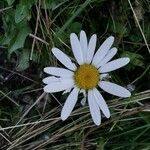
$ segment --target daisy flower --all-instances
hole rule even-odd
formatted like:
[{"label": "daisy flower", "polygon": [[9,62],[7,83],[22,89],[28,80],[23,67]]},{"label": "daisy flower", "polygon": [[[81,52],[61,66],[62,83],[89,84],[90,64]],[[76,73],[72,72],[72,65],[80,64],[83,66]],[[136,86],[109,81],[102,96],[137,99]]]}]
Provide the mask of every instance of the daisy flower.
[{"label": "daisy flower", "polygon": [[79,38],[75,33],[71,33],[70,36],[71,49],[72,49],[76,62],[77,63],[73,63],[67,55],[57,48],[52,48],[52,52],[55,56],[66,68],[54,67],[48,67],[44,68],[44,72],[50,74],[51,76],[44,78],[43,81],[46,85],[43,90],[48,93],[53,93],[63,91],[70,93],[62,109],[61,114],[61,119],[66,120],[71,113],[78,99],[78,95],[82,92],[88,101],[89,109],[93,120],[96,125],[101,125],[101,111],[108,119],[110,116],[110,112],[108,107],[103,97],[97,88],[99,87],[103,90],[113,95],[126,98],[131,96],[131,93],[125,88],[119,85],[115,84],[111,82],[105,81],[105,79],[109,72],[113,71],[124,66],[130,62],[129,58],[125,57],[117,59],[110,61],[117,52],[117,48],[113,47],[112,49],[112,45],[114,41],[114,37],[112,36],[108,37],[101,45],[95,53],[97,37],[94,33],[88,42],[87,38],[86,33],[81,30]]}]

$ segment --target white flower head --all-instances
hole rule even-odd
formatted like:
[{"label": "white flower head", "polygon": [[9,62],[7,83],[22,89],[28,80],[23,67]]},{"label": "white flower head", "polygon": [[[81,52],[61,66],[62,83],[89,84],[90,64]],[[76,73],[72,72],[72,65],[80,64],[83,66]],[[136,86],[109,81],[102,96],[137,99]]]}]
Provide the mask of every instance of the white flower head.
[{"label": "white flower head", "polygon": [[48,84],[44,87],[44,91],[48,93],[60,92],[61,91],[70,92],[70,93],[65,103],[61,112],[61,119],[66,120],[71,113],[76,103],[78,98],[78,94],[81,92],[85,93],[85,97],[87,97],[90,111],[93,120],[96,125],[101,125],[101,111],[108,119],[110,116],[110,112],[106,103],[102,95],[97,89],[98,86],[105,91],[113,95],[126,98],[131,96],[131,93],[125,88],[113,83],[104,80],[105,77],[108,76],[108,72],[110,72],[122,67],[129,63],[129,58],[125,57],[110,61],[117,52],[117,50],[114,46],[112,49],[112,45],[114,41],[114,37],[112,36],[108,37],[102,44],[95,53],[97,37],[96,34],[92,35],[88,43],[87,37],[85,32],[81,30],[79,39],[75,33],[71,33],[70,37],[71,47],[75,58],[78,64],[74,64],[69,57],[57,48],[52,48],[52,52],[55,56],[67,69],[55,67],[48,67],[44,68],[44,71],[52,76],[43,79],[44,84]]}]

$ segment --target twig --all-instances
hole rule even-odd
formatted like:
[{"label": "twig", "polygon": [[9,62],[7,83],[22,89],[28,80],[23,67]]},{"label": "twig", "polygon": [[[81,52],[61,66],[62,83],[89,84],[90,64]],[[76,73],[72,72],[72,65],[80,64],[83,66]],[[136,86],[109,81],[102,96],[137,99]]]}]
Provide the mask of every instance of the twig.
[{"label": "twig", "polygon": [[22,77],[36,84],[40,84],[38,82],[31,79],[19,73],[5,68],[1,67],[0,68],[0,69],[10,72],[14,74],[18,74],[17,75]]},{"label": "twig", "polygon": [[149,111],[150,107],[150,103],[147,103],[149,104],[145,104],[144,106],[137,107],[133,109],[131,109],[131,110],[126,112],[121,115],[116,116],[118,117],[112,118],[112,119],[107,121],[103,123],[98,127],[93,127],[89,129],[89,130],[84,136],[81,143],[81,150],[86,150],[84,146],[86,140],[89,135],[96,130],[98,130],[100,128],[104,127],[104,126],[109,124],[117,120],[121,120],[119,119],[130,116],[146,110],[147,108]]},{"label": "twig", "polygon": [[5,130],[17,128],[31,125],[36,125],[42,123],[48,122],[56,120],[59,120],[61,118],[59,117],[55,118],[52,118],[44,120],[37,121],[33,122],[28,122],[30,123],[23,124],[12,126],[7,127],[3,128],[0,128],[0,131],[4,131]]},{"label": "twig", "polygon": [[[36,36],[38,27],[38,23],[40,18],[40,10],[41,0],[39,0],[39,2],[38,9],[36,6],[37,11],[37,15],[36,24],[34,35],[35,36]],[[31,60],[32,60],[34,47],[35,45],[35,39],[34,37],[31,50],[30,59]]]},{"label": "twig", "polygon": [[150,68],[150,65],[148,65],[148,66],[140,76],[130,83],[133,84],[143,77]]},{"label": "twig", "polygon": [[19,106],[19,104],[11,98],[8,96],[6,95],[8,94],[3,93],[0,89],[0,93],[3,95],[5,95],[3,96],[7,98],[16,105]]},{"label": "twig", "polygon": [[1,133],[0,134],[9,144],[12,144],[12,142],[6,137]]},{"label": "twig", "polygon": [[30,33],[29,36],[33,38],[38,40],[47,45],[49,45],[49,43],[42,39],[38,37],[37,36]]},{"label": "twig", "polygon": [[9,7],[8,7],[0,9],[0,13],[7,10],[12,8],[12,6],[11,6]]},{"label": "twig", "polygon": [[132,11],[135,18],[135,20],[137,24],[142,35],[145,43],[150,54],[150,49],[148,45],[147,41],[144,34],[140,25],[138,19],[134,10],[130,1],[131,0],[128,0],[130,6]]},{"label": "twig", "polygon": [[[146,44],[138,42],[136,42],[124,41],[123,39],[123,43],[131,44],[134,45],[138,45],[145,46]],[[150,44],[147,45],[150,46]]]},{"label": "twig", "polygon": [[[29,108],[21,117],[15,126],[19,124],[23,119],[30,111],[39,101],[43,98],[46,94],[44,91],[39,98],[32,104]],[[11,133],[13,129],[14,128],[12,128]]]}]

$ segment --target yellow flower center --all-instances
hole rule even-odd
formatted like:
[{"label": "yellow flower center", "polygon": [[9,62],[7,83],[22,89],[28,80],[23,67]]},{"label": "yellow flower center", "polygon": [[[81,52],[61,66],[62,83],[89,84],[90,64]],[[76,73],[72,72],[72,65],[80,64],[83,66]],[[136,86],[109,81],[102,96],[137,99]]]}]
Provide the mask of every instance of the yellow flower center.
[{"label": "yellow flower center", "polygon": [[100,79],[100,75],[96,67],[92,65],[88,64],[84,64],[80,66],[79,67],[75,72],[74,77],[75,83],[77,86],[78,87],[82,89],[89,90],[87,89],[92,89],[96,87]]}]

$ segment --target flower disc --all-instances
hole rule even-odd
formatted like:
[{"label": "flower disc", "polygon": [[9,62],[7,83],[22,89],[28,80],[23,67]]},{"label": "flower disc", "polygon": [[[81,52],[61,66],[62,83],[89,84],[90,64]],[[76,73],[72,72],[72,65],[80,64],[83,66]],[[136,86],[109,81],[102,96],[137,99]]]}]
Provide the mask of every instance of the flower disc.
[{"label": "flower disc", "polygon": [[95,66],[88,64],[82,64],[84,65],[80,65],[78,69],[75,72],[74,78],[75,82],[75,83],[77,86],[78,87],[82,89],[85,89],[86,90],[95,88],[98,84],[100,77],[99,72]]}]

